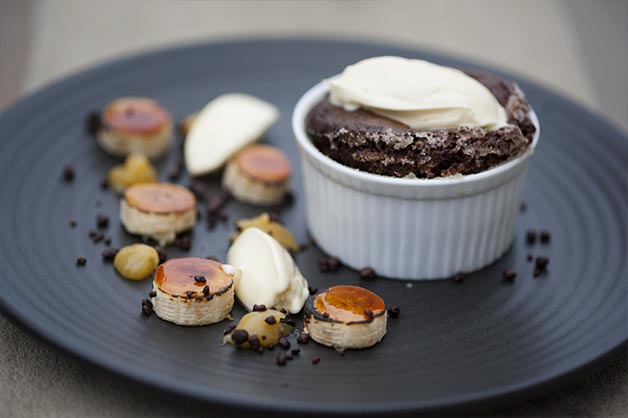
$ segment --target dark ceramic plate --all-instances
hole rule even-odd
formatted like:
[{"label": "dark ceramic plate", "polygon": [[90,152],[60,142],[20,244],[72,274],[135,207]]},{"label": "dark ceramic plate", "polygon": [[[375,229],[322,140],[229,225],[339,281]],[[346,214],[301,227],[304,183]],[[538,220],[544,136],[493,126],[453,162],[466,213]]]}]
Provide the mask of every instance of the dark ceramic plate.
[{"label": "dark ceramic plate", "polygon": [[[295,257],[309,283],[320,288],[340,283],[358,284],[378,292],[388,304],[401,306],[401,318],[390,321],[386,338],[374,348],[341,354],[313,343],[302,346],[301,355],[283,368],[275,364],[276,351],[262,354],[240,351],[221,345],[223,324],[197,328],[180,327],[140,314],[140,301],[150,291],[151,281],[133,282],[118,278],[111,265],[101,262],[102,243],[94,244],[87,238],[98,213],[108,214],[113,219],[106,233],[117,247],[137,240],[124,232],[118,221],[118,198],[98,186],[105,172],[118,161],[104,154],[84,129],[85,115],[119,95],[151,96],[165,105],[177,120],[198,109],[217,94],[242,90],[279,105],[283,115],[265,139],[287,151],[295,167],[294,203],[280,208],[283,220],[301,242],[307,241],[297,148],[290,129],[291,109],[301,94],[319,80],[366,56],[393,54],[423,58],[445,64],[469,66],[473,64],[428,53],[392,47],[333,41],[272,40],[202,44],[152,52],[96,67],[52,85],[15,104],[0,116],[0,220],[0,299],[5,312],[36,334],[85,360],[147,384],[205,400],[261,409],[312,412],[353,412],[438,411],[490,406],[546,392],[590,371],[624,350],[627,338],[626,223],[628,140],[625,134],[578,105],[523,79],[519,82],[542,121],[542,138],[527,174],[524,199],[528,207],[520,216],[517,238],[511,250],[497,263],[467,278],[461,285],[450,281],[408,284],[392,280],[360,281],[356,272],[344,268],[330,275],[318,272],[319,249],[311,248]],[[205,215],[194,231],[191,251],[169,249],[169,256],[193,255],[225,257],[233,220],[258,214],[260,209],[233,202],[227,208],[231,221],[209,232]],[[549,229],[552,234],[551,244],[526,246],[525,230]],[[526,260],[528,254],[550,257],[549,273],[533,279],[533,264]],[[75,165],[76,179],[65,184],[60,175],[65,164]],[[178,156],[176,149],[159,167],[163,178]],[[519,274],[514,283],[502,282],[503,269],[513,269]],[[207,179],[207,195],[219,194],[219,179]],[[77,255],[87,257],[86,267],[75,266]],[[67,225],[71,217],[79,221],[76,229]],[[244,311],[237,305],[233,313],[238,319]],[[319,365],[311,364],[312,357],[321,357]]]}]

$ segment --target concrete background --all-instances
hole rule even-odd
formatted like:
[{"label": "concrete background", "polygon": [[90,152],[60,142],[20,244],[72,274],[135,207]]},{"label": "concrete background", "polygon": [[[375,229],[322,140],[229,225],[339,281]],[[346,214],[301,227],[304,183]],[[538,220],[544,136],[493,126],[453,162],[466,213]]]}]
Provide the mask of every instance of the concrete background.
[{"label": "concrete background", "polygon": [[[0,110],[19,97],[61,77],[106,60],[144,49],[204,39],[216,40],[230,38],[264,36],[331,36],[387,42],[450,53],[509,71],[538,82],[578,101],[628,130],[628,0],[542,0],[340,1],[268,1],[50,0],[46,1],[0,0]],[[182,403],[171,397],[126,381],[74,360],[24,332],[7,319],[0,316],[0,416],[47,417],[231,416],[230,411],[190,402]],[[628,359],[624,357],[572,386],[546,396],[480,415],[494,417],[628,417]]]}]

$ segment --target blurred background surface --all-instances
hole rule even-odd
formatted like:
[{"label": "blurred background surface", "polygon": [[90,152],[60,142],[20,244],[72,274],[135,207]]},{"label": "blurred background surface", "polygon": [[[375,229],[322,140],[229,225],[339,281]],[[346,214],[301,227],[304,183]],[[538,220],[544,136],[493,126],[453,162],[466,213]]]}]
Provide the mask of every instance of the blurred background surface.
[{"label": "blurred background surface", "polygon": [[[628,0],[478,0],[388,1],[273,1],[47,0],[0,0],[0,108],[46,84],[92,65],[130,53],[188,42],[254,37],[312,37],[345,38],[395,44],[446,53],[495,67],[535,81],[570,97],[628,130]],[[81,363],[48,347],[0,316],[0,416],[231,416],[230,412],[190,402],[182,403],[173,398],[128,382]],[[488,413],[482,416],[628,417],[628,360],[623,358],[601,371],[570,387],[544,397]]]}]

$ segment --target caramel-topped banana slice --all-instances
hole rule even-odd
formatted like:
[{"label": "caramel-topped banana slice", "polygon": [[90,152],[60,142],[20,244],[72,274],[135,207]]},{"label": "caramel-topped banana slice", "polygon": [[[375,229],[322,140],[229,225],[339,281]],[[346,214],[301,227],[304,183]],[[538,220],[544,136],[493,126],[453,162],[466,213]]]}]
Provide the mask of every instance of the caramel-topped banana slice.
[{"label": "caramel-topped banana slice", "polygon": [[114,100],[107,104],[101,113],[101,126],[97,135],[99,144],[109,153],[115,156],[125,156],[131,153],[137,153],[145,155],[150,158],[156,158],[162,155],[170,145],[173,136],[172,119],[168,111],[152,99],[137,97],[122,97]]},{"label": "caramel-topped banana slice", "polygon": [[132,185],[125,190],[120,207],[120,214],[121,222],[129,233],[150,237],[158,241],[160,245],[166,245],[174,241],[177,234],[193,227],[197,218],[196,199],[191,191],[179,185],[167,183],[143,183]]},{"label": "caramel-topped banana slice", "polygon": [[157,316],[165,320],[176,324],[192,326],[212,324],[224,320],[229,314],[234,304],[234,279],[239,276],[239,271],[231,266],[213,260],[191,257],[172,259],[167,261],[158,267],[153,282],[153,290],[155,295],[152,299],[153,309]]},{"label": "caramel-topped banana slice", "polygon": [[289,187],[289,183],[292,170],[290,162],[285,153],[279,149],[268,145],[256,145],[247,146],[236,154],[228,164],[223,179],[223,186],[237,199],[247,203],[266,206],[281,203],[284,199]]},{"label": "caramel-topped banana slice", "polygon": [[321,344],[339,349],[370,347],[380,341],[386,333],[387,315],[383,299],[376,294],[366,289],[356,286],[341,285],[332,287],[317,293],[308,299],[305,306],[305,313],[304,330],[316,341]]}]

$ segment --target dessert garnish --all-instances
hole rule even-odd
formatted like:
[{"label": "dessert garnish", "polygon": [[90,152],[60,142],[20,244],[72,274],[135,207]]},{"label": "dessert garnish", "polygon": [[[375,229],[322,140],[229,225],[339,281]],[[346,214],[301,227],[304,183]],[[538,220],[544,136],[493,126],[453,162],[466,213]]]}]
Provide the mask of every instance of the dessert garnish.
[{"label": "dessert garnish", "polygon": [[238,231],[232,235],[230,239],[235,240],[245,229],[254,227],[258,228],[275,238],[283,247],[290,251],[297,251],[299,247],[290,231],[282,224],[276,221],[273,221],[268,213],[265,212],[254,218],[237,220],[236,225]]},{"label": "dessert garnish", "polygon": [[146,156],[139,154],[132,154],[127,156],[123,164],[114,167],[110,170],[107,181],[110,188],[116,193],[122,193],[128,187],[134,184],[141,183],[147,183],[156,182],[158,178],[156,171]]},{"label": "dessert garnish", "polygon": [[[153,274],[159,263],[159,257],[156,250],[152,247],[144,244],[133,244],[124,247],[117,251],[113,257],[114,266],[117,272],[124,278],[132,280],[142,280]],[[105,254],[103,251],[103,259],[105,259]],[[109,252],[106,257],[110,257]]]},{"label": "dessert garnish", "polygon": [[286,315],[278,310],[270,309],[263,311],[255,311],[245,314],[240,320],[236,327],[232,328],[226,334],[223,341],[241,348],[248,348],[256,350],[262,347],[274,346],[281,345],[281,341],[292,332],[292,327],[284,322]]}]

